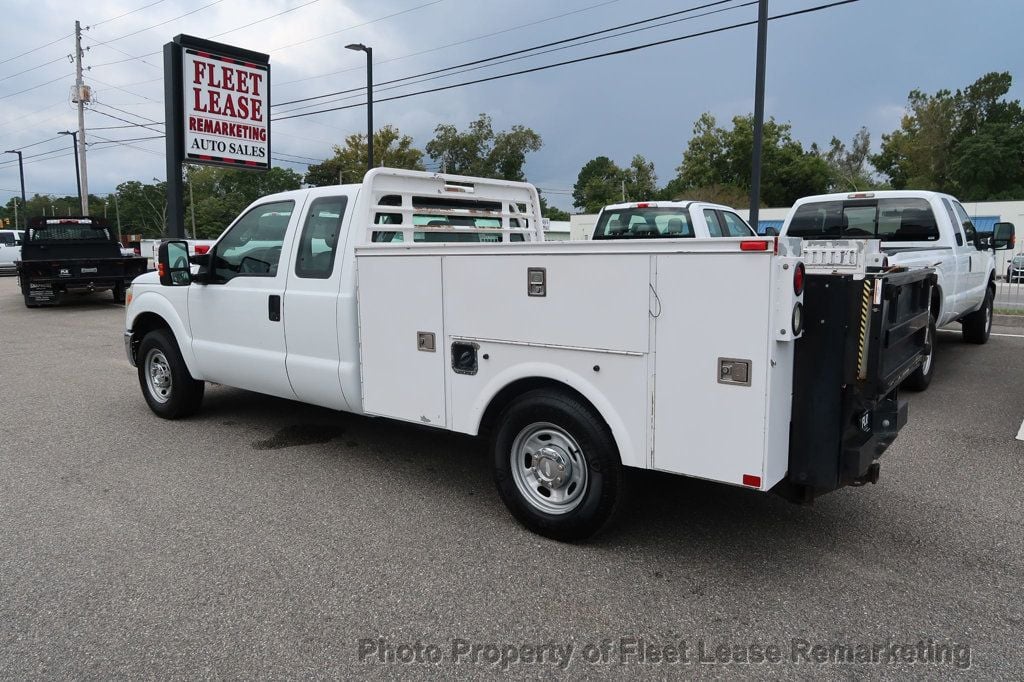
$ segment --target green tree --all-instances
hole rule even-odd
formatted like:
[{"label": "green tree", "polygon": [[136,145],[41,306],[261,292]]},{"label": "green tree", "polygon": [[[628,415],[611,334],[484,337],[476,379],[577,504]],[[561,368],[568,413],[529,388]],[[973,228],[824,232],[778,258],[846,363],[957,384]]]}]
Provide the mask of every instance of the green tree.
[{"label": "green tree", "polygon": [[[683,155],[683,162],[677,169],[677,182],[670,183],[673,192],[721,187],[730,187],[749,193],[753,153],[753,119],[751,115],[733,117],[731,129],[719,127],[714,117],[706,113],[699,118],[694,127],[694,133]],[[790,206],[797,198],[826,191],[829,185],[830,173],[828,162],[814,147],[806,151],[800,142],[792,138],[790,125],[778,123],[770,117],[763,126],[761,195],[762,203],[772,206]]]},{"label": "green tree", "polygon": [[881,151],[870,159],[878,172],[888,177],[893,188],[920,188],[949,192],[965,200],[979,201],[1018,198],[1024,191],[1024,112],[1019,100],[1007,100],[1006,96],[1012,85],[1012,74],[991,72],[960,91],[940,90],[931,95],[916,89],[910,92],[905,114],[898,129],[882,136]]},{"label": "green tree", "polygon": [[855,135],[849,147],[836,137],[831,138],[830,146],[825,158],[829,165],[831,173],[831,188],[836,191],[859,191],[874,186],[868,166],[870,155],[870,134],[866,127],[862,127]]},{"label": "green tree", "polygon": [[[260,197],[270,194],[297,189],[301,186],[302,176],[293,170],[277,167],[261,172],[239,170],[208,166],[189,166],[186,171],[186,182],[191,184],[191,194],[194,201],[195,233],[198,238],[216,238],[250,204]],[[191,234],[193,206],[188,199],[188,192],[186,188],[185,224],[187,232]]]},{"label": "green tree", "polygon": [[[325,186],[338,184],[343,181],[347,183],[360,182],[367,169],[368,154],[365,134],[353,134],[347,136],[343,145],[335,145],[333,149],[334,155],[321,163],[310,166],[305,176],[305,183],[315,186]],[[423,151],[413,146],[413,139],[407,135],[403,135],[395,126],[387,125],[374,132],[374,151],[375,163],[380,166],[413,170],[423,170]]]},{"label": "green tree", "polygon": [[442,170],[448,173],[518,181],[525,180],[524,167],[527,153],[539,150],[542,146],[542,137],[532,129],[519,125],[513,125],[509,131],[494,132],[490,116],[481,113],[477,119],[471,122],[465,131],[459,131],[454,124],[439,124],[435,129],[435,137],[425,145],[426,152],[431,159],[440,163]]},{"label": "green tree", "polygon": [[626,198],[629,201],[639,201],[655,199],[658,191],[657,180],[654,163],[649,161],[642,155],[636,154],[631,161],[630,165],[622,170],[622,177],[624,182]]},{"label": "green tree", "polygon": [[623,171],[609,158],[605,156],[598,156],[584,164],[579,173],[573,189],[573,205],[587,213],[596,213],[606,205],[619,202],[622,198],[622,183],[624,179]]},{"label": "green tree", "polygon": [[116,186],[116,199],[109,197],[119,215],[123,234],[142,234],[147,237],[162,237],[166,235],[167,202],[166,183],[162,181],[146,184],[136,180],[130,180]]},{"label": "green tree", "polygon": [[550,206],[544,197],[540,195],[540,201],[542,216],[553,221],[568,221],[570,218],[570,214],[556,207]]}]

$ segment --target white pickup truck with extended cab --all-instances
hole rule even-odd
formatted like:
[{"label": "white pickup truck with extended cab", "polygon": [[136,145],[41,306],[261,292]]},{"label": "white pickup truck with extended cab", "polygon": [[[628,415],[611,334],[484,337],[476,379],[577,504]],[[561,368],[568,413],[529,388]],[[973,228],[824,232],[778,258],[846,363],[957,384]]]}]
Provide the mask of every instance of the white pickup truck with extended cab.
[{"label": "white pickup truck with extended cab", "polygon": [[512,513],[531,530],[563,540],[587,537],[606,524],[621,496],[625,467],[661,470],[784,495],[805,502],[839,487],[877,481],[880,457],[906,421],[906,403],[897,396],[898,384],[923,361],[931,271],[884,271],[871,242],[836,243],[817,255],[818,273],[803,269],[800,240],[761,238],[543,242],[538,192],[529,184],[376,168],[358,185],[313,188],[267,196],[249,207],[206,254],[189,257],[184,241],[168,241],[159,248],[158,269],[134,280],[126,311],[125,347],[150,408],[165,419],[187,416],[200,408],[207,381],[330,408],[489,437],[496,486]]},{"label": "white pickup truck with extended cab", "polygon": [[730,207],[706,202],[688,201],[646,201],[615,204],[604,207],[599,214],[592,237],[593,240],[642,238],[693,238],[744,237],[757,236],[753,229]]},{"label": "white pickup truck with extended cab", "polygon": [[1012,247],[1014,229],[1011,223],[998,223],[991,238],[980,238],[966,211],[956,198],[936,192],[909,190],[809,196],[798,200],[789,212],[781,231],[782,235],[810,240],[849,239],[879,239],[890,266],[931,267],[936,270],[937,282],[932,294],[927,361],[907,380],[907,387],[922,391],[930,383],[935,367],[931,341],[937,328],[959,320],[965,341],[986,344],[991,331],[993,308],[996,292],[994,251]]}]

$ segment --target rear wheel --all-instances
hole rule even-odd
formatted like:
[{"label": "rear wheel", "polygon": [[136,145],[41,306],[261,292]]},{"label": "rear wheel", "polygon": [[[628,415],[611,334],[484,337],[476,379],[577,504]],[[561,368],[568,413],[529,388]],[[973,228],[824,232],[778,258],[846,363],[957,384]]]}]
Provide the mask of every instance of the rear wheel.
[{"label": "rear wheel", "polygon": [[126,292],[125,287],[123,283],[118,283],[114,285],[112,290],[113,300],[117,303],[125,304],[126,296]]},{"label": "rear wheel", "polygon": [[925,359],[921,366],[910,375],[904,382],[903,386],[912,391],[923,391],[930,385],[934,371],[935,338],[936,334],[936,321],[933,312],[929,316],[925,342],[926,348],[926,354]]},{"label": "rear wheel", "polygon": [[193,379],[187,368],[172,334],[166,330],[158,330],[147,333],[138,349],[138,377],[143,394],[152,411],[164,419],[176,419],[194,414],[201,406],[205,386],[204,382]]},{"label": "rear wheel", "polygon": [[569,393],[551,389],[537,389],[515,399],[503,412],[492,445],[495,480],[500,496],[514,516],[530,530],[555,540],[570,541],[585,539],[600,531],[612,518],[623,489],[621,461],[613,438],[607,427],[591,408]]},{"label": "rear wheel", "polygon": [[962,323],[962,329],[963,339],[967,342],[977,344],[984,344],[989,340],[993,319],[994,291],[991,287],[986,290],[984,302],[980,309],[964,317]]}]

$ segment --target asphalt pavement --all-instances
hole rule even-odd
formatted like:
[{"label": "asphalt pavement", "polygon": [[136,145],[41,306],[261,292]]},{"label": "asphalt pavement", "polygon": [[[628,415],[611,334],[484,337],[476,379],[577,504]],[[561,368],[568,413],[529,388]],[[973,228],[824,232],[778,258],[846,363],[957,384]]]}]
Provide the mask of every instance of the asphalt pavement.
[{"label": "asphalt pavement", "polygon": [[639,473],[634,496],[611,529],[590,544],[566,545],[539,538],[517,525],[496,496],[483,446],[474,439],[320,409],[222,387],[210,387],[202,414],[181,422],[163,421],[148,411],[122,347],[123,310],[106,293],[87,296],[59,308],[26,310],[12,278],[1,278],[0,300],[0,676],[7,678],[183,678],[580,677],[943,677],[1018,678],[1024,665],[1021,636],[1024,625],[1024,442],[1015,439],[1024,418],[1024,339],[1020,329],[1000,329],[985,347],[965,345],[957,333],[939,333],[936,378],[927,393],[911,395],[910,422],[884,457],[880,484],[836,492],[804,508],[765,494],[666,475]]}]

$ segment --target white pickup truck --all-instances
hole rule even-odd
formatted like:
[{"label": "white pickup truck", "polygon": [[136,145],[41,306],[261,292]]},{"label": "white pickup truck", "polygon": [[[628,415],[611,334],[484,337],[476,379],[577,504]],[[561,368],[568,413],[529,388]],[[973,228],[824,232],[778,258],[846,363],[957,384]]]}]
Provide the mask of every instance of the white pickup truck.
[{"label": "white pickup truck", "polygon": [[205,255],[189,257],[185,241],[165,242],[158,251],[158,271],[135,278],[126,307],[125,347],[151,410],[163,418],[185,417],[200,409],[206,381],[340,410],[488,437],[497,490],[516,518],[538,533],[566,541],[588,537],[607,523],[621,496],[625,466],[673,472],[807,501],[839,487],[877,481],[880,457],[906,421],[906,403],[896,393],[898,384],[923,361],[930,271],[882,272],[865,242],[846,243],[841,266],[820,275],[803,270],[800,239],[751,238],[543,242],[539,197],[529,184],[377,168],[361,184],[305,189],[267,196],[248,208]]},{"label": "white pickup truck", "polygon": [[0,230],[0,273],[6,273],[13,274],[17,272],[16,262],[20,260],[21,246],[24,235],[24,230],[6,230]]},{"label": "white pickup truck", "polygon": [[745,237],[756,236],[755,232],[731,207],[704,202],[690,201],[650,201],[614,204],[604,207],[598,217],[592,238],[593,240],[643,238],[694,238]]},{"label": "white pickup truck", "polygon": [[999,222],[991,239],[980,238],[962,204],[952,196],[930,191],[902,190],[809,196],[798,200],[789,212],[781,231],[782,235],[810,240],[849,239],[879,239],[890,266],[931,267],[936,270],[937,282],[932,294],[927,361],[907,380],[907,388],[924,391],[932,379],[935,365],[931,348],[935,329],[956,321],[961,322],[964,341],[985,344],[990,336],[995,295],[995,251],[1013,247],[1013,224]]}]

